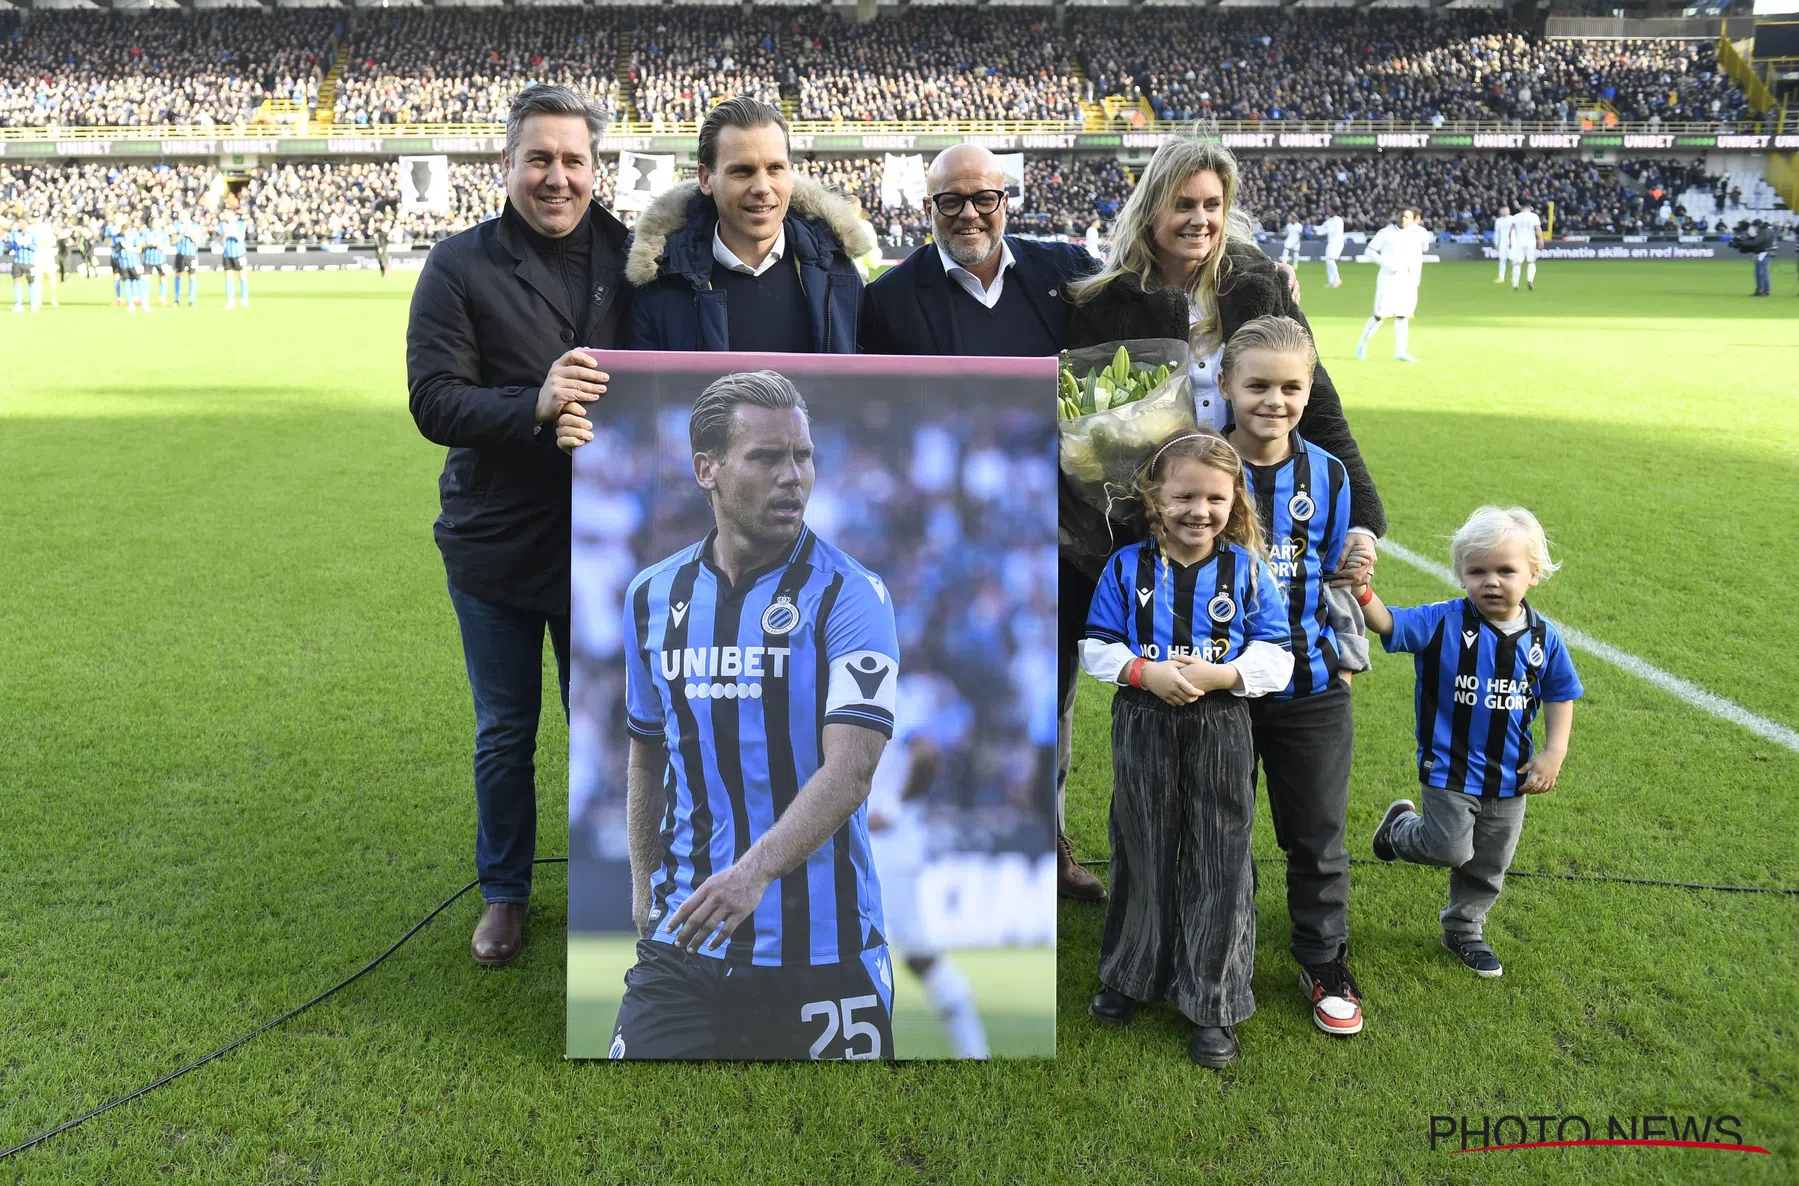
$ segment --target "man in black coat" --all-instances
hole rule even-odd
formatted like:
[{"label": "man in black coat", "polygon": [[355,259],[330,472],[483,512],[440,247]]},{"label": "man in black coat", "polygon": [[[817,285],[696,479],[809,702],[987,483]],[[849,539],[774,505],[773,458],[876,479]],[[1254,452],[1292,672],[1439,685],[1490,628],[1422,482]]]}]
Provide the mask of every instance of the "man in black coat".
[{"label": "man in black coat", "polygon": [[[1056,354],[1063,348],[1068,320],[1067,283],[1092,270],[1096,263],[1084,249],[1068,243],[1032,241],[1005,235],[1006,199],[1002,166],[990,150],[966,143],[939,154],[928,169],[926,206],[935,238],[869,285],[863,295],[859,340],[863,352],[881,354],[981,356],[1040,356]],[[1058,884],[1061,895],[1094,902],[1105,898],[1104,884],[1074,861],[1072,846],[1058,826]],[[1058,761],[1065,776],[1065,758]]]},{"label": "man in black coat", "polygon": [[476,867],[487,906],[471,940],[471,956],[481,965],[503,965],[519,953],[530,888],[536,826],[534,753],[541,706],[542,647],[546,629],[553,644],[565,714],[568,696],[571,464],[555,443],[553,421],[564,405],[602,397],[608,378],[581,349],[623,347],[629,327],[629,290],[623,278],[626,228],[592,200],[602,115],[596,107],[564,87],[540,85],[527,88],[510,108],[504,156],[508,200],[501,216],[448,238],[431,250],[414,292],[406,338],[410,409],[423,436],[450,449],[439,484],[442,510],[434,526],[460,628],[476,715],[474,775],[477,802]]}]

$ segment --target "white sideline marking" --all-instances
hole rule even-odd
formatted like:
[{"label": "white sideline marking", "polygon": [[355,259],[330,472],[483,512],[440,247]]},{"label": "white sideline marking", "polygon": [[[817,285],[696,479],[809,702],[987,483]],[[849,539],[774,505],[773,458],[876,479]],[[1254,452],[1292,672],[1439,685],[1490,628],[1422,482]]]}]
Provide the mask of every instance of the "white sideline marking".
[{"label": "white sideline marking", "polygon": [[[1661,669],[1629,653],[1558,622],[1557,627],[1565,641],[1572,647],[1586,652],[1673,695],[1679,699],[1714,716],[1738,725],[1758,736],[1799,753],[1799,732],[1758,715],[1733,702]],[[1460,586],[1451,570],[1397,543],[1383,539],[1378,541],[1378,549],[1455,588]]]}]

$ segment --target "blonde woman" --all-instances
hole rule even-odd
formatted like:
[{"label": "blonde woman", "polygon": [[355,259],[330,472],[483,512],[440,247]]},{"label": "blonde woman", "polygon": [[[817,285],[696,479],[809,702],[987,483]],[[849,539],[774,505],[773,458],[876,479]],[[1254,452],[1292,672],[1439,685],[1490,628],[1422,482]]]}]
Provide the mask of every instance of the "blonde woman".
[{"label": "blonde woman", "polygon": [[[1072,348],[1126,339],[1173,338],[1190,341],[1195,410],[1201,429],[1221,430],[1229,424],[1229,405],[1219,386],[1224,345],[1237,330],[1258,316],[1283,315],[1306,325],[1281,270],[1255,246],[1250,218],[1236,206],[1239,170],[1230,151],[1214,140],[1168,140],[1155,154],[1117,218],[1104,264],[1095,275],[1070,286],[1071,308],[1067,345]],[[1373,570],[1375,538],[1386,530],[1382,505],[1342,411],[1341,400],[1322,364],[1313,368],[1310,397],[1296,428],[1301,437],[1339,459],[1347,471],[1350,496],[1349,533],[1331,584],[1355,585]],[[1126,525],[1108,522],[1064,488],[1060,502],[1062,545],[1060,639],[1064,670],[1062,736],[1067,738],[1072,721],[1075,658],[1098,575],[1108,555],[1135,537]],[[1347,940],[1348,855],[1339,830],[1327,851],[1308,854],[1311,845],[1293,844],[1289,855],[1289,899],[1295,959],[1305,968],[1337,959]],[[1282,804],[1275,804],[1277,835],[1288,846],[1301,820],[1283,820]]]}]

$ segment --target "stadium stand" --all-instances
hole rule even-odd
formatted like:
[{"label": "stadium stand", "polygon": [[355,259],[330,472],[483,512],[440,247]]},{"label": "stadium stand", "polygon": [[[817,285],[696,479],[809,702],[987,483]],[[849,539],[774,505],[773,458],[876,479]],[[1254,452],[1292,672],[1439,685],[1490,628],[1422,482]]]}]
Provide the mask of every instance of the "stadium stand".
[{"label": "stadium stand", "polygon": [[0,29],[0,127],[191,125],[204,128],[254,123],[265,99],[314,105],[334,34],[340,28],[341,14],[315,10],[252,11],[210,10],[201,14],[162,11],[137,14],[81,11],[41,11],[24,20],[12,12]]},{"label": "stadium stand", "polygon": [[924,13],[882,17],[860,25],[829,14],[797,23],[792,42],[799,118],[806,120],[868,121],[971,120],[1056,120],[1076,126],[1082,121],[1081,81],[1067,69],[1069,58],[1047,9],[980,9],[936,8]]},{"label": "stadium stand", "polygon": [[531,82],[554,82],[580,89],[605,107],[611,120],[620,116],[613,98],[618,41],[610,21],[583,9],[469,11],[429,9],[406,11],[373,9],[359,12],[342,54],[343,70],[336,87],[330,122],[336,125],[407,124],[488,124],[502,122],[511,97]]},{"label": "stadium stand", "polygon": [[1184,11],[1071,10],[1069,38],[1099,95],[1144,102],[1159,119],[1374,120],[1451,123],[1502,120],[1572,122],[1586,100],[1626,121],[1731,121],[1741,116],[1745,101],[1736,86],[1718,70],[1713,47],[1708,43],[1669,41],[1552,41],[1525,35],[1498,13],[1467,11],[1208,10],[1200,21]]},{"label": "stadium stand", "polygon": [[654,27],[639,26],[630,31],[629,68],[636,117],[657,127],[670,123],[697,122],[717,102],[735,95],[748,95],[779,106],[782,92],[777,73],[779,22],[775,16],[762,13],[745,16],[735,10],[657,9],[653,10]]}]

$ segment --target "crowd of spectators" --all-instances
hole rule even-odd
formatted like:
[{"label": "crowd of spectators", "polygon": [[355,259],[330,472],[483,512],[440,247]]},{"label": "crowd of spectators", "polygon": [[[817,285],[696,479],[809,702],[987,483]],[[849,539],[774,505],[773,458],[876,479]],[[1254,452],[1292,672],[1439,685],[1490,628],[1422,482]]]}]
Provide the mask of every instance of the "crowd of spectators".
[{"label": "crowd of spectators", "polygon": [[658,9],[653,13],[654,27],[637,27],[629,33],[630,57],[628,72],[638,117],[654,125],[698,121],[721,100],[743,94],[779,106],[782,93],[777,71],[780,26],[775,17],[760,13],[745,16],[736,9]]},{"label": "crowd of spectators", "polygon": [[1069,57],[1048,10],[937,8],[858,23],[827,14],[793,29],[791,47],[800,119],[854,122],[920,120],[1053,120],[1076,124],[1082,117],[1080,81],[1068,71]]},{"label": "crowd of spectators", "polygon": [[[1424,224],[1435,233],[1467,234],[1487,231],[1500,207],[1528,202],[1542,215],[1555,202],[1555,227],[1570,233],[1630,233],[1716,230],[1717,216],[1691,216],[1681,205],[1682,194],[1728,184],[1692,161],[1644,161],[1615,172],[1573,157],[1515,154],[1459,157],[1392,153],[1375,156],[1243,157],[1238,202],[1264,230],[1274,234],[1293,216],[1315,228],[1330,209],[1344,218],[1348,230],[1373,233],[1405,206],[1419,207]],[[48,164],[0,163],[0,206],[77,222],[116,213],[139,220],[216,211],[229,201],[251,223],[256,241],[302,243],[369,242],[380,229],[390,240],[428,243],[501,212],[505,183],[498,161],[451,161],[450,211],[401,213],[398,162],[289,161],[268,163],[227,179],[214,165],[86,163]],[[1122,166],[1107,157],[1027,156],[1024,206],[1008,218],[1013,232],[1081,238],[1097,218],[1108,229],[1133,183]],[[889,251],[922,241],[931,227],[921,204],[889,209],[881,206],[882,157],[797,160],[798,171],[856,197]],[[602,204],[612,204],[615,170],[606,164],[595,188]],[[1724,212],[1728,189],[1716,204]]]},{"label": "crowd of spectators", "polygon": [[1660,199],[1650,199],[1643,183],[1577,158],[1507,154],[1479,157],[1443,157],[1419,153],[1346,157],[1257,157],[1242,159],[1239,201],[1267,232],[1275,232],[1293,216],[1314,227],[1324,220],[1326,206],[1344,218],[1347,230],[1372,233],[1394,219],[1400,207],[1418,207],[1423,224],[1435,233],[1466,234],[1488,231],[1500,208],[1526,202],[1542,216],[1554,201],[1556,230],[1574,233],[1637,233],[1678,224],[1678,229],[1699,231],[1699,225],[1671,216],[1669,223],[1658,223]]},{"label": "crowd of spectators", "polygon": [[587,9],[411,10],[360,9],[343,51],[345,70],[338,83],[333,118],[336,124],[370,125],[419,123],[462,124],[503,122],[511,98],[530,83],[547,82],[572,86],[607,108],[609,119],[619,116],[612,99],[618,38],[610,22]]},{"label": "crowd of spectators", "polygon": [[1462,122],[1522,121],[1575,122],[1586,100],[1604,103],[1626,122],[1730,121],[1743,115],[1745,100],[1736,85],[1718,69],[1710,42],[1591,40],[1550,40],[1525,34],[1503,14],[1479,11],[1209,10],[1201,20],[1183,11],[1070,10],[1069,39],[1098,95],[1147,100],[1159,119]]},{"label": "crowd of spectators", "polygon": [[1050,8],[915,8],[860,23],[828,9],[708,7],[311,9],[120,12],[0,11],[0,126],[234,126],[252,121],[265,98],[314,104],[333,59],[344,66],[331,111],[341,125],[499,122],[512,95],[530,81],[561,81],[593,95],[620,119],[627,105],[651,124],[692,123],[731,94],[794,102],[799,119],[841,122],[1024,119],[1078,125],[1085,101],[1119,95],[1134,112],[1142,99],[1159,119],[1305,120],[1333,125],[1368,120],[1426,123],[1575,122],[1593,115],[1630,122],[1732,122],[1745,116],[1747,102],[1706,41],[1546,39],[1524,31],[1501,12],[1472,10],[1178,9],[1067,8],[1060,30]]},{"label": "crowd of spectators", "polygon": [[257,118],[262,102],[272,99],[314,104],[340,17],[316,10],[249,11],[212,9],[202,13],[160,12],[134,14],[82,11],[38,11],[25,21],[10,12],[0,27],[0,127],[145,126],[186,125],[204,128],[249,124]]}]

